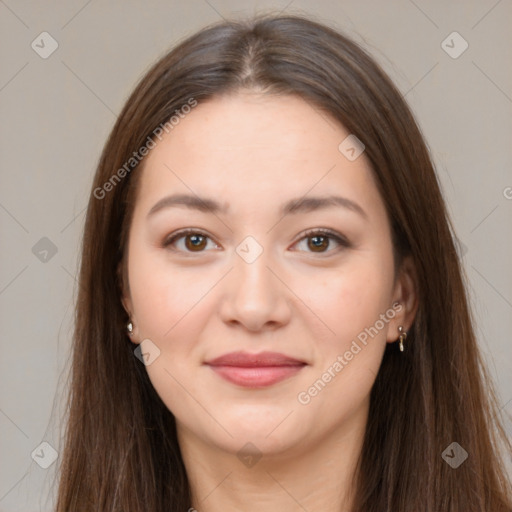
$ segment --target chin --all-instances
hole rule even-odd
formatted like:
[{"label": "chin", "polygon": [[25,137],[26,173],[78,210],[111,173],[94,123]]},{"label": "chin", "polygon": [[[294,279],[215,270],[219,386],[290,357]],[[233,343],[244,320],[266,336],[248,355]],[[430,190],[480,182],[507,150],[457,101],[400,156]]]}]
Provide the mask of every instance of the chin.
[{"label": "chin", "polygon": [[243,461],[244,457],[248,455],[257,457],[266,456],[278,456],[285,453],[290,454],[290,450],[301,445],[304,440],[296,435],[292,437],[289,433],[284,431],[280,434],[275,433],[269,436],[265,433],[258,431],[253,428],[241,429],[235,430],[230,430],[234,438],[225,436],[221,439],[213,439],[210,441],[223,451],[233,454]]},{"label": "chin", "polygon": [[232,415],[226,413],[222,415],[223,420],[222,424],[233,437],[223,436],[222,442],[225,443],[225,449],[235,453],[248,443],[252,443],[261,453],[278,454],[304,442],[307,437],[307,432],[303,421],[299,424],[299,417],[292,407],[285,410],[281,408],[271,411],[262,407],[255,407],[251,414],[246,409],[246,414],[236,413]]}]

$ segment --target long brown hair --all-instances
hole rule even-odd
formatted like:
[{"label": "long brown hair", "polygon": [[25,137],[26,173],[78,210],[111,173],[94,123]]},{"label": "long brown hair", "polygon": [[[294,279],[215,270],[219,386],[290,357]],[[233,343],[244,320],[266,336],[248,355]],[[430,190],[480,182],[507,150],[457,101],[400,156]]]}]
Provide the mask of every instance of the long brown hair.
[{"label": "long brown hair", "polygon": [[[496,393],[479,352],[465,287],[465,278],[454,244],[454,232],[426,145],[415,121],[400,92],[370,56],[349,38],[322,24],[297,16],[266,16],[240,21],[227,21],[212,25],[183,41],[149,70],[127,101],[107,141],[95,175],[85,223],[79,279],[65,444],[59,469],[58,512],[85,511],[186,511],[191,505],[190,488],[177,440],[174,418],[155,391],[126,334],[127,315],[120,301],[120,289],[126,277],[124,262],[128,229],[130,225],[141,165],[130,157],[155,137],[154,129],[166,123],[185,104],[245,88],[273,94],[296,94],[341,123],[362,141],[390,219],[397,265],[406,254],[412,256],[418,277],[419,307],[403,353],[388,343],[371,395],[369,418],[355,479],[356,485],[354,512],[511,512],[511,488],[500,452],[512,450],[501,423]],[[455,470],[441,455],[455,441],[468,453],[468,458]]]}]

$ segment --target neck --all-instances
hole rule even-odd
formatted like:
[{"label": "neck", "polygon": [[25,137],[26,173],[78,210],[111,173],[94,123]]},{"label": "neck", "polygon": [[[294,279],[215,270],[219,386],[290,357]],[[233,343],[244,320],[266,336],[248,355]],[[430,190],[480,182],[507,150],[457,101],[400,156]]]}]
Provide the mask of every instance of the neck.
[{"label": "neck", "polygon": [[192,493],[191,512],[195,509],[199,512],[237,512],[241,510],[251,512],[265,509],[286,512],[350,512],[353,498],[353,477],[362,447],[367,417],[367,407],[363,407],[339,429],[325,435],[315,442],[305,439],[296,446],[287,447],[282,453],[265,453],[259,458],[242,457],[201,440],[183,425],[178,424],[178,438]]}]

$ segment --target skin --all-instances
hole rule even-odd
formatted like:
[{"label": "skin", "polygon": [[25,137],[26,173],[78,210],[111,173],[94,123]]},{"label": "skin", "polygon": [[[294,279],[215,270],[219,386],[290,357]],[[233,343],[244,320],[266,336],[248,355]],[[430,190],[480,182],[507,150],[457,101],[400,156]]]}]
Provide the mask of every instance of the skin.
[{"label": "skin", "polygon": [[[399,325],[408,331],[417,309],[415,269],[407,258],[395,279],[389,220],[365,154],[350,162],[337,148],[349,134],[343,126],[295,96],[272,96],[245,91],[200,103],[152,150],[145,160],[129,235],[127,261],[128,281],[121,299],[135,326],[131,339],[135,345],[148,338],[161,352],[146,369],[155,390],[175,417],[182,454],[193,493],[192,506],[201,512],[242,510],[321,511],[349,510],[354,486],[350,482],[361,447],[368,417],[369,397],[387,343],[397,341]],[[226,381],[202,363],[209,359],[237,350],[250,352],[275,351],[308,362],[295,376],[263,389],[244,388]],[[298,403],[298,394],[309,389],[366,328],[371,326],[398,301],[400,309],[358,353],[306,404]],[[334,207],[304,213],[279,215],[280,205],[289,199],[334,194],[353,200],[364,210],[366,217],[348,208]],[[163,197],[177,192],[211,198],[229,206],[228,212],[215,214],[181,207],[164,208],[148,217],[149,210]],[[347,248],[334,240],[320,239],[319,250],[302,232],[312,228],[328,228],[349,239]],[[195,228],[207,236],[195,251],[189,235],[164,248],[166,238],[184,228]],[[264,251],[250,264],[235,251],[248,235],[254,238]],[[236,455],[250,441],[261,458],[251,468]]]}]

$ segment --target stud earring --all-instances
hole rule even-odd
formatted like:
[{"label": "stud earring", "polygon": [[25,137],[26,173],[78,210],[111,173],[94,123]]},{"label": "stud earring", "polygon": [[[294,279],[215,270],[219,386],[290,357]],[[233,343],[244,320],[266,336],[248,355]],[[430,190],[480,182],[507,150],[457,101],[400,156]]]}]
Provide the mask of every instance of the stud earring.
[{"label": "stud earring", "polygon": [[399,335],[399,347],[401,352],[403,352],[404,351],[404,347],[403,342],[406,340],[407,336],[407,332],[405,331],[403,331],[403,327],[399,325],[398,329],[400,334]]},{"label": "stud earring", "polygon": [[127,326],[127,330],[129,334],[129,335],[133,334],[133,324],[130,320],[130,322],[128,322]]}]

